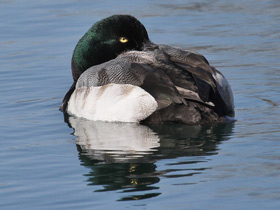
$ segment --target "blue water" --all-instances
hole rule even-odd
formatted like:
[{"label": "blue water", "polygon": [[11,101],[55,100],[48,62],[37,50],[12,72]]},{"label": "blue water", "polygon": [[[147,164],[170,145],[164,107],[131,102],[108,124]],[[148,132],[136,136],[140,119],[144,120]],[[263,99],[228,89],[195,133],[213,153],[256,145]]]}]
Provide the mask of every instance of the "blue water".
[{"label": "blue water", "polygon": [[[0,164],[0,209],[198,209],[279,209],[280,203],[280,30],[280,4],[278,0],[185,1],[181,0],[142,1],[80,1],[76,0],[68,1],[0,0]],[[210,63],[222,71],[229,81],[234,91],[237,122],[228,124],[207,126],[140,126],[124,124],[97,123],[71,118],[66,120],[58,108],[64,95],[72,83],[70,64],[72,52],[78,40],[94,22],[116,13],[123,13],[135,15],[146,27],[153,42],[174,45],[184,48],[195,50],[206,56]]]}]

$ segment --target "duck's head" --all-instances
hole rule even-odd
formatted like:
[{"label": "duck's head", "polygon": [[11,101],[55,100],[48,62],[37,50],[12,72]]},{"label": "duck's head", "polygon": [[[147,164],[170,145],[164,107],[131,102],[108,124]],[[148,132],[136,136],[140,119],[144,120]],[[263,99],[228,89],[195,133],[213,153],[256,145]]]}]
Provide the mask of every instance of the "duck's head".
[{"label": "duck's head", "polygon": [[132,50],[143,50],[145,43],[150,43],[148,35],[146,30],[144,26],[135,18],[129,15],[113,15],[98,22],[93,25],[79,41],[74,50],[72,58],[72,72],[74,81],[76,81],[83,72],[90,67],[110,60],[115,58],[121,53],[125,51]]}]

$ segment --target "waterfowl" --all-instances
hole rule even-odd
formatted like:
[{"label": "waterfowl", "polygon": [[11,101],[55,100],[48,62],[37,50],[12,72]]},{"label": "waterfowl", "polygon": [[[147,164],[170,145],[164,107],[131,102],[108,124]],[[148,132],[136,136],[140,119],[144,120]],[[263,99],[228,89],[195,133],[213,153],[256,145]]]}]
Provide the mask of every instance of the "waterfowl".
[{"label": "waterfowl", "polygon": [[61,110],[75,116],[91,120],[150,123],[159,124],[172,122],[190,124],[200,124],[223,121],[229,115],[233,115],[234,111],[233,95],[229,83],[220,71],[210,65],[206,58],[198,53],[166,45],[157,45],[150,41],[148,34],[143,24],[134,17],[129,15],[113,15],[94,24],[79,41],[74,50],[72,58],[72,74],[74,81],[62,102]]}]

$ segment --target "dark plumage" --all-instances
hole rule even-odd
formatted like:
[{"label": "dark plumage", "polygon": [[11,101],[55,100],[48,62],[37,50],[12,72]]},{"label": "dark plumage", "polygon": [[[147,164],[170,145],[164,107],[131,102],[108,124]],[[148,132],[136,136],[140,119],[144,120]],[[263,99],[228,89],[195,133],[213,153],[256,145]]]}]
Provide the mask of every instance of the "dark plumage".
[{"label": "dark plumage", "polygon": [[[62,107],[63,111],[67,110],[67,104],[75,88],[101,86],[112,83],[121,84],[130,84],[140,87],[153,96],[158,105],[157,110],[142,122],[152,123],[178,122],[188,124],[211,123],[209,122],[221,121],[222,117],[234,114],[232,93],[229,85],[223,75],[213,67],[209,65],[208,61],[200,54],[165,45],[157,45],[151,42],[143,25],[132,16],[124,15],[115,15],[101,21],[94,25],[83,37],[77,45],[74,51],[72,61],[72,68],[74,83],[64,98]],[[120,38],[124,37],[127,41],[122,44]]]}]

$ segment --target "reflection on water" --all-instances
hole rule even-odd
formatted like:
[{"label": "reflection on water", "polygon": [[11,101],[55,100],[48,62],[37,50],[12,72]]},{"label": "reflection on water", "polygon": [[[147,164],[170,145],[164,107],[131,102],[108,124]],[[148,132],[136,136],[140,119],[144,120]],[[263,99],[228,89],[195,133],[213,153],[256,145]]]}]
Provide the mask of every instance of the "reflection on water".
[{"label": "reflection on water", "polygon": [[[193,176],[209,169],[200,166],[199,163],[209,161],[204,156],[217,154],[217,145],[222,141],[227,140],[232,133],[234,123],[218,124],[210,126],[191,126],[175,124],[171,125],[141,125],[130,123],[116,123],[96,122],[70,117],[69,118],[69,124],[75,131],[74,133],[77,138],[77,148],[79,152],[79,157],[82,165],[90,169],[90,173],[86,174],[88,185],[97,185],[103,188],[94,191],[120,190],[133,195],[125,196],[120,200],[138,200],[157,196],[161,194],[159,189],[156,185],[162,177],[172,178]],[[157,169],[156,162],[166,159],[175,159],[180,158],[174,163],[170,163],[163,170]]]},{"label": "reflection on water", "polygon": [[100,122],[90,121],[82,119],[77,118],[69,117],[69,122],[72,128],[73,127],[75,131],[74,135],[77,136],[77,144],[86,155],[90,156],[95,159],[101,161],[108,163],[115,162],[126,162],[140,158],[144,157],[145,154],[149,154],[153,151],[157,151],[152,148],[156,148],[160,146],[159,141],[159,137],[149,128],[143,125],[139,125],[134,123],[116,123]]}]

